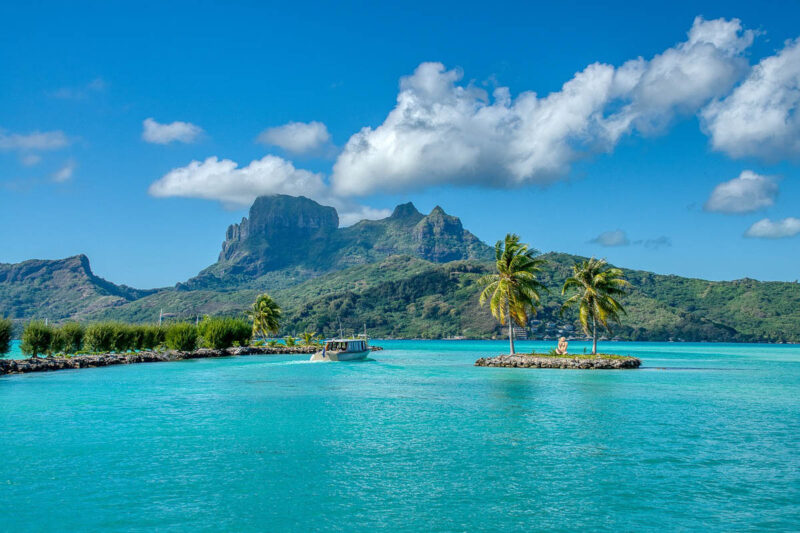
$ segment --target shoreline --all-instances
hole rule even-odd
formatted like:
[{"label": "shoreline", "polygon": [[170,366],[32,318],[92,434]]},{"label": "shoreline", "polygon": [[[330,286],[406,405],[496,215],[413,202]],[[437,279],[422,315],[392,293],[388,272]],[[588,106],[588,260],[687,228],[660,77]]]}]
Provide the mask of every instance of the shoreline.
[{"label": "shoreline", "polygon": [[518,354],[512,355],[504,354],[492,357],[482,357],[475,362],[474,366],[487,367],[520,368],[578,369],[583,370],[602,370],[635,369],[641,365],[641,360],[636,357],[602,354],[596,357],[575,355],[561,356],[552,356],[541,354]]},{"label": "shoreline", "polygon": [[[257,355],[307,355],[315,353],[321,348],[317,346],[295,346],[291,347],[281,346],[248,346],[222,349],[201,348],[191,352],[169,351],[149,351],[84,355],[69,357],[42,357],[22,359],[0,359],[0,376],[5,375],[100,367],[142,363],[171,362],[184,360],[242,356]],[[379,351],[384,348],[377,346],[370,346],[371,351]]]}]

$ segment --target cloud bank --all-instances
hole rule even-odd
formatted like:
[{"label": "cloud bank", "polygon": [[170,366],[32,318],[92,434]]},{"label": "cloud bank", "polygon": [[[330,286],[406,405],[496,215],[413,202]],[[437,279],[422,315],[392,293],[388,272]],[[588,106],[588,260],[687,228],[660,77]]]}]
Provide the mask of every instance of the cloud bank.
[{"label": "cloud bank", "polygon": [[324,123],[313,121],[308,123],[298,122],[290,122],[282,126],[265,129],[258,137],[256,141],[264,144],[277,146],[289,152],[300,155],[315,152],[329,144],[331,137]]},{"label": "cloud bank", "polygon": [[796,159],[800,156],[800,40],[788,41],[778,54],[764,58],[754,67],[745,81],[728,96],[709,105],[702,113],[703,125],[711,137],[711,145],[716,150],[724,152],[733,157],[755,157],[772,162],[783,158]]},{"label": "cloud bank", "polygon": [[61,149],[69,145],[70,141],[66,135],[60,130],[43,132],[37,131],[27,134],[8,133],[0,129],[0,150],[7,151],[45,151]]},{"label": "cloud bank", "polygon": [[619,230],[607,231],[603,232],[596,237],[588,241],[591,244],[596,244],[605,247],[619,247],[632,245],[637,246],[643,246],[649,249],[658,249],[664,247],[668,247],[672,246],[671,238],[664,236],[648,239],[640,239],[633,241],[629,239],[625,231]]},{"label": "cloud bank", "polygon": [[440,63],[422,63],[413,74],[401,79],[397,103],[381,125],[375,128],[366,127],[351,137],[333,167],[332,184],[339,195],[364,195],[380,191],[400,191],[445,184],[513,187],[531,184],[544,185],[564,178],[573,162],[596,153],[612,150],[621,136],[636,131],[647,134],[662,130],[678,115],[695,113],[714,98],[725,95],[747,72],[748,65],[743,53],[753,41],[754,32],[743,30],[739,19],[707,21],[698,16],[693,23],[686,40],[648,60],[636,58],[618,67],[595,62],[579,72],[558,91],[542,97],[533,92],[523,92],[513,100],[507,87],[498,87],[491,94],[471,84],[459,84],[463,74],[458,70],[448,70]]},{"label": "cloud bank", "polygon": [[356,204],[349,200],[334,195],[324,181],[322,174],[296,168],[291,162],[276,156],[268,155],[243,167],[231,160],[211,157],[203,161],[193,161],[186,166],[174,169],[152,184],[147,192],[156,197],[181,197],[217,200],[230,208],[248,207],[259,195],[283,194],[305,196],[338,209],[341,225],[349,225],[365,218],[373,219],[387,217],[390,212]]},{"label": "cloud bank", "polygon": [[627,246],[631,243],[625,232],[621,230],[616,230],[612,231],[607,231],[602,233],[588,242],[607,247]]},{"label": "cloud bank", "polygon": [[704,207],[706,211],[735,214],[751,213],[774,205],[779,189],[777,183],[770,177],[760,175],[746,169],[738,177],[726,182],[721,183],[714,188]]},{"label": "cloud bank", "polygon": [[792,237],[800,233],[800,219],[793,217],[788,217],[783,219],[774,221],[767,218],[761,220],[753,224],[745,233],[745,237],[755,238],[774,239]]},{"label": "cloud bank", "polygon": [[186,122],[177,121],[167,124],[159,123],[152,118],[148,118],[143,121],[143,126],[142,139],[149,143],[162,144],[168,144],[172,142],[192,143],[198,140],[203,134],[203,129],[196,125]]}]

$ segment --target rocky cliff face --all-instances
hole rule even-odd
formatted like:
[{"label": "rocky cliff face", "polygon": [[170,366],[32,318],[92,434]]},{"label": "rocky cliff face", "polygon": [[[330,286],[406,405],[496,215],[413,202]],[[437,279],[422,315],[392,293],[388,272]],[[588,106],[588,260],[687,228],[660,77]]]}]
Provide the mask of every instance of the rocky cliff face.
[{"label": "rocky cliff face", "polygon": [[258,197],[250,209],[249,216],[238,223],[228,227],[218,262],[222,274],[227,273],[252,277],[295,264],[304,262],[321,254],[333,234],[338,228],[338,214],[334,208],[323,206],[305,197],[293,197],[285,195]]},{"label": "rocky cliff face", "polygon": [[462,259],[488,259],[491,255],[491,249],[464,228],[458,218],[446,214],[439,206],[426,216],[420,213],[412,203],[398,205],[390,217],[380,220],[365,220],[346,228],[338,228],[338,214],[334,208],[323,206],[307,198],[278,195],[259,197],[252,206],[248,217],[228,228],[218,262],[202,272],[198,277],[178,287],[185,289],[237,286],[268,273],[287,268],[296,268],[305,272],[320,273],[378,261],[388,256],[401,254],[417,256],[435,262],[446,262]]},{"label": "rocky cliff face", "polygon": [[[229,226],[219,259],[221,261],[232,260],[239,256],[273,249],[270,255],[262,255],[261,259],[271,263],[281,263],[299,248],[307,248],[309,244],[325,240],[338,229],[338,214],[334,208],[323,206],[305,197],[293,197],[284,195],[258,197],[250,209],[249,218],[243,218],[241,223]],[[281,251],[280,246],[287,246]]]},{"label": "rocky cliff face", "polygon": [[421,219],[414,227],[412,235],[417,244],[415,255],[434,262],[446,262],[463,259],[486,259],[488,247],[472,234],[464,229],[459,218],[446,214],[441,207],[436,206],[429,215]]}]

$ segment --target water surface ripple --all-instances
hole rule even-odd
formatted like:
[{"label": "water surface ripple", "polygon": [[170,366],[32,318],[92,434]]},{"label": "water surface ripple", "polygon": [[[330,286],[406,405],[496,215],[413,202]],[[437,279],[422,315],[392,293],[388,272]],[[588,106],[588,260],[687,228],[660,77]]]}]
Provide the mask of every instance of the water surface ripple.
[{"label": "water surface ripple", "polygon": [[473,368],[475,358],[504,351],[505,343],[464,341],[375,341],[387,348],[363,363],[304,363],[305,356],[261,356],[135,365],[0,377],[0,497],[6,506],[0,520],[3,531],[127,530],[196,531],[369,531],[379,528],[412,531],[530,530],[536,529],[621,531],[770,529],[800,531],[800,347],[765,345],[606,343],[603,348],[643,358],[642,370],[597,371]]}]

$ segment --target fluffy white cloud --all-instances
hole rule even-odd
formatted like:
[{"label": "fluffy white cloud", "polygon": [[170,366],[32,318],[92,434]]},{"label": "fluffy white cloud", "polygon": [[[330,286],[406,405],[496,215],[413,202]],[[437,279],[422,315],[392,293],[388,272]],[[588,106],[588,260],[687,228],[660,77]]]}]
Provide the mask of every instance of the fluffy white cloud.
[{"label": "fluffy white cloud", "polygon": [[157,197],[175,196],[218,200],[230,206],[249,206],[257,196],[268,194],[288,194],[314,197],[325,191],[326,187],[322,179],[322,175],[294,167],[292,163],[279,157],[269,155],[240,168],[235,161],[227,159],[220,160],[216,157],[211,157],[202,162],[193,160],[189,165],[171,171],[150,186],[149,193]]},{"label": "fluffy white cloud", "polygon": [[72,176],[77,165],[74,160],[70,159],[57,171],[53,174],[52,179],[54,182],[61,183],[69,180]]},{"label": "fluffy white cloud", "polygon": [[324,123],[313,121],[308,123],[298,122],[290,122],[282,126],[265,129],[258,137],[257,141],[264,144],[274,145],[296,154],[303,154],[313,152],[327,145],[330,141],[330,135]]},{"label": "fluffy white cloud", "polygon": [[148,118],[143,121],[143,128],[142,137],[146,142],[160,144],[167,144],[176,141],[186,143],[192,143],[199,139],[203,132],[202,128],[189,122],[176,121],[168,124],[159,123],[152,118]]},{"label": "fluffy white cloud", "polygon": [[761,220],[753,224],[745,233],[745,237],[774,239],[790,237],[800,234],[800,219],[792,217],[788,217],[783,219],[773,221],[767,218]]},{"label": "fluffy white cloud", "polygon": [[29,134],[25,134],[7,133],[0,129],[0,150],[11,151],[39,151],[54,150],[66,147],[71,143],[68,138],[61,130],[52,131],[42,132],[36,131]]},{"label": "fluffy white cloud", "polygon": [[149,187],[149,194],[158,197],[181,197],[217,200],[230,208],[247,207],[260,195],[281,194],[304,196],[337,208],[341,225],[348,225],[364,218],[383,218],[391,213],[385,210],[378,210],[356,204],[349,200],[333,195],[323,180],[323,175],[294,167],[292,163],[276,156],[268,155],[259,160],[252,161],[249,165],[241,167],[234,161],[212,157],[202,161],[192,161],[189,165],[172,170]]},{"label": "fluffy white cloud", "polygon": [[753,212],[773,205],[779,190],[777,183],[770,177],[757,174],[746,169],[738,177],[726,182],[721,183],[714,188],[704,207],[706,211],[736,214]]},{"label": "fluffy white cloud", "polygon": [[440,63],[421,63],[412,75],[401,79],[397,105],[377,128],[366,127],[350,138],[335,164],[332,180],[336,192],[345,195],[367,194],[383,190],[400,190],[442,184],[478,184],[504,187],[547,183],[563,178],[574,161],[593,153],[612,150],[620,136],[635,130],[652,132],[668,124],[676,114],[693,113],[713,98],[725,94],[746,72],[747,64],[741,53],[753,42],[753,32],[743,31],[739,20],[705,20],[696,18],[686,40],[647,61],[639,57],[618,67],[597,63],[588,66],[563,85],[560,90],[543,97],[527,91],[512,99],[508,88],[499,87],[491,94],[472,85],[458,85],[462,76],[459,70],[448,70]]},{"label": "fluffy white cloud", "polygon": [[598,244],[602,246],[609,247],[626,246],[630,244],[630,241],[624,231],[620,230],[616,230],[612,231],[607,231],[602,233],[588,242]]},{"label": "fluffy white cloud", "polygon": [[800,40],[791,41],[777,54],[763,59],[752,70],[746,80],[724,99],[713,102],[702,111],[704,127],[711,137],[711,144],[714,149],[725,152],[734,157],[753,156],[772,161],[782,158],[800,158]]}]

